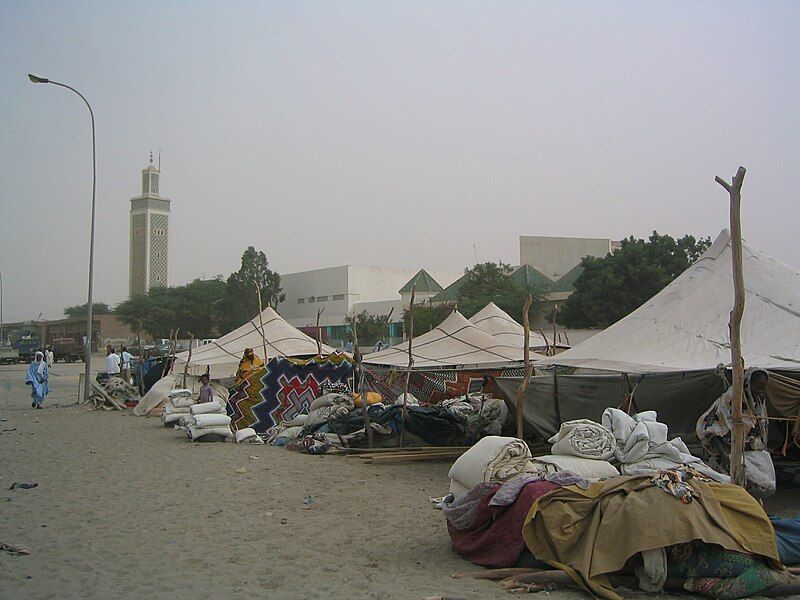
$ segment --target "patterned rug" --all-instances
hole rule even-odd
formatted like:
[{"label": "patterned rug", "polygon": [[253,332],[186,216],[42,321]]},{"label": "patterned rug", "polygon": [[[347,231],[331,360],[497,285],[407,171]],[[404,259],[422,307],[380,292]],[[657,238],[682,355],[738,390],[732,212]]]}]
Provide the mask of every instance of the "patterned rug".
[{"label": "patterned rug", "polygon": [[307,413],[311,402],[320,395],[320,389],[323,383],[343,383],[352,389],[353,365],[345,354],[337,352],[329,355],[303,359],[276,357],[270,359],[266,367],[252,373],[243,381],[230,390],[228,410],[235,430],[252,427],[260,436],[283,420],[290,420],[300,414]]}]

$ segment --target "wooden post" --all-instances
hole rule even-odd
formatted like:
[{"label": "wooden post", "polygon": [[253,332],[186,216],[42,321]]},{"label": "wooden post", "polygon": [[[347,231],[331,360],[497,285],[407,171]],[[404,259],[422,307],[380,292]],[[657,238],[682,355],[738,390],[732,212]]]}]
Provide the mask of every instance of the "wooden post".
[{"label": "wooden post", "polygon": [[555,356],[557,352],[556,351],[557,329],[556,318],[559,310],[557,303],[554,307],[552,319],[553,334],[552,351],[552,356]]},{"label": "wooden post", "polygon": [[172,341],[174,330],[170,330],[170,343],[169,348],[167,354],[164,358],[164,363],[162,367],[162,379],[166,374],[167,370],[167,366],[169,363],[169,358],[171,353],[172,347]]},{"label": "wooden post", "polygon": [[402,423],[399,439],[399,446],[404,447],[404,436],[408,410],[407,406],[408,400],[408,389],[411,372],[414,362],[412,353],[413,335],[413,309],[415,297],[415,285],[412,285],[409,312],[408,350],[408,365],[403,388],[403,400]]},{"label": "wooden post", "polygon": [[189,364],[191,360],[192,353],[193,347],[193,342],[194,336],[192,333],[187,331],[187,333],[189,336],[189,347],[187,361],[184,370],[182,383],[182,387],[185,389],[187,385],[187,379]]},{"label": "wooden post", "polygon": [[532,301],[530,293],[526,298],[523,310],[524,342],[524,364],[525,368],[523,380],[518,392],[516,411],[517,412],[516,427],[517,438],[523,439],[524,421],[524,403],[525,391],[530,380],[532,372],[532,366],[530,360],[530,325],[529,312]]},{"label": "wooden post", "polygon": [[318,351],[317,355],[320,356],[322,355],[321,342],[320,319],[321,315],[324,312],[325,308],[324,306],[322,309],[318,309],[317,312],[316,323],[316,327],[317,347]]},{"label": "wooden post", "polygon": [[355,316],[351,321],[354,349],[354,363],[355,368],[354,373],[355,378],[354,383],[354,394],[360,394],[362,414],[364,418],[365,430],[367,435],[368,447],[372,448],[374,444],[374,433],[371,427],[371,421],[368,409],[366,394],[361,388],[361,382],[362,356],[359,348],[356,321]]},{"label": "wooden post", "polygon": [[143,377],[143,357],[142,352],[141,333],[142,323],[141,319],[138,319],[137,334],[138,353],[139,359],[138,363],[139,371],[139,376],[138,378],[139,382],[138,389],[140,396],[144,394]]},{"label": "wooden post", "polygon": [[546,345],[545,350],[545,355],[551,355],[551,353],[550,348],[551,348],[550,344],[545,335],[544,331],[540,328],[539,331],[540,334],[544,340]]},{"label": "wooden post", "polygon": [[259,320],[262,336],[262,342],[264,357],[264,367],[266,368],[268,360],[266,338],[266,334],[263,322],[263,314],[261,292],[260,286],[258,284],[257,280],[253,279],[256,288],[258,300],[259,312]]},{"label": "wooden post", "polygon": [[730,215],[733,283],[734,287],[734,302],[730,317],[731,365],[733,376],[733,394],[731,411],[733,424],[730,460],[730,472],[732,484],[745,486],[745,473],[743,453],[744,449],[745,424],[742,419],[742,407],[744,392],[744,366],[742,356],[740,328],[745,305],[744,282],[742,258],[741,223],[740,213],[741,203],[741,190],[746,171],[744,167],[740,166],[730,185],[718,176],[714,180],[728,191],[730,198]]}]

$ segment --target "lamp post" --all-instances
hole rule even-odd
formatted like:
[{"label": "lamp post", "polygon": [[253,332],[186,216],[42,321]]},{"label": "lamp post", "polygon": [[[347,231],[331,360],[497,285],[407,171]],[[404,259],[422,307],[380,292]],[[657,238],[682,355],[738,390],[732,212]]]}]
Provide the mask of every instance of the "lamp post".
[{"label": "lamp post", "polygon": [[2,272],[0,272],[0,346],[5,346],[4,338],[3,333],[3,285]]},{"label": "lamp post", "polygon": [[72,91],[80,97],[86,105],[89,111],[91,122],[92,144],[92,189],[89,260],[88,273],[87,329],[87,338],[84,358],[85,369],[84,401],[88,402],[89,396],[92,345],[93,337],[92,329],[93,323],[93,273],[94,251],[95,225],[96,171],[95,124],[93,111],[88,101],[80,92],[68,85],[28,73],[29,80],[34,83],[50,84],[65,88]]}]

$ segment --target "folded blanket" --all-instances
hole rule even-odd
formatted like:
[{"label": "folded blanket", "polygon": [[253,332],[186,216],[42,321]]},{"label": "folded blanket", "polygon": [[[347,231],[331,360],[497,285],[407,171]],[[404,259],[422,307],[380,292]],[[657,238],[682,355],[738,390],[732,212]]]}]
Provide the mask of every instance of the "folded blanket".
[{"label": "folded blanket", "polygon": [[250,428],[245,428],[236,431],[234,435],[237,444],[245,443],[249,443],[264,444],[263,440],[258,436],[254,429]]},{"label": "folded blanket", "polygon": [[192,390],[184,388],[179,389],[175,389],[170,392],[169,397],[172,398],[187,397],[192,398]]},{"label": "folded blanket", "polygon": [[199,404],[195,404],[190,407],[190,411],[192,415],[207,414],[225,414],[225,408],[223,403],[219,400],[214,400],[212,401]]},{"label": "folded blanket", "polygon": [[586,419],[580,419],[563,423],[558,433],[547,441],[553,444],[551,452],[554,455],[571,455],[591,459],[607,460],[613,456],[616,445],[614,437],[610,431],[602,425]]},{"label": "folded blanket", "polygon": [[206,435],[212,434],[219,435],[229,438],[232,437],[230,427],[190,427],[188,430],[188,435],[193,441],[201,438]]},{"label": "folded blanket", "polygon": [[214,427],[230,427],[231,419],[229,416],[221,414],[200,414],[195,416],[196,426],[201,428]]},{"label": "folded blanket", "polygon": [[529,472],[541,473],[545,475],[563,471],[573,473],[587,479],[598,479],[619,476],[619,471],[606,460],[588,459],[575,456],[559,455],[551,455],[549,456],[537,456],[530,461]]},{"label": "folded blanket", "polygon": [[496,436],[487,436],[478,441],[475,445],[457,459],[448,473],[451,480],[451,493],[457,496],[481,482],[496,481],[500,482],[524,471],[531,456],[530,449],[523,441],[515,438]]},{"label": "folded blanket", "polygon": [[164,411],[168,413],[175,413],[190,414],[190,406],[176,406],[173,400],[168,400],[164,407]]}]

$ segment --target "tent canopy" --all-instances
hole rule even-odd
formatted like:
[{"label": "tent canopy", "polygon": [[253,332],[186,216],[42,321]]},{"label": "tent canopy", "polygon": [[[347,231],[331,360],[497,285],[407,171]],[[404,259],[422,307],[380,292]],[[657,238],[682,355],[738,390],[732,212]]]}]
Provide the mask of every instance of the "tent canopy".
[{"label": "tent canopy", "polygon": [[[263,358],[263,341],[265,337],[269,356],[286,356],[291,357],[316,355],[318,351],[317,342],[287,322],[271,306],[262,312],[260,320],[258,315],[247,323],[209,344],[193,349],[189,369],[194,374],[204,373],[208,365],[213,378],[229,377],[235,374],[245,348],[252,348],[259,357]],[[189,358],[189,352],[185,351],[176,355],[176,367],[183,368]],[[335,350],[322,343],[322,354],[328,354]],[[261,320],[263,320],[265,335],[262,333]]]},{"label": "tent canopy", "polygon": [[[497,340],[511,346],[524,348],[524,327],[518,323],[491,301],[488,305],[469,319],[471,323]],[[549,345],[539,332],[530,331],[529,348],[544,348]]]},{"label": "tent canopy", "polygon": [[[457,311],[453,311],[441,324],[432,330],[413,339],[412,352],[414,359],[414,369],[420,370],[439,367],[460,368],[493,368],[523,361],[523,349],[491,336],[471,323]],[[363,359],[364,364],[394,367],[406,367],[408,363],[408,341],[378,352],[365,355]]]},{"label": "tent canopy", "polygon": [[[537,361],[539,365],[547,364],[635,373],[705,370],[714,369],[718,364],[730,365],[729,315],[733,304],[733,289],[730,232],[724,229],[708,250],[690,267],[660,292],[636,310],[602,332],[563,353]],[[742,351],[746,366],[793,370],[800,368],[800,272],[752,248],[743,241],[743,263],[745,287],[745,308],[741,329]]]}]

